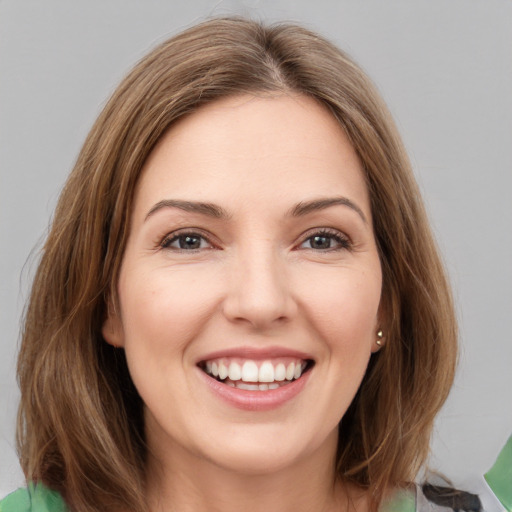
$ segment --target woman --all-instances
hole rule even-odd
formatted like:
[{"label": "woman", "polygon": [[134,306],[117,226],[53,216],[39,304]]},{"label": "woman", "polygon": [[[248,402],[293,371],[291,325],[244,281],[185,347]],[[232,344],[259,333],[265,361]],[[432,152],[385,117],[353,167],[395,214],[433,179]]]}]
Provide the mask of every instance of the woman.
[{"label": "woman", "polygon": [[33,495],[51,500],[50,509],[143,511],[148,510],[374,510],[387,505],[393,510],[410,506],[411,484],[427,456],[433,421],[451,386],[455,366],[457,332],[450,291],[407,158],[391,118],[368,78],[347,56],[317,35],[291,24],[268,27],[242,19],[216,19],[191,28],[155,49],[121,83],[92,129],[62,193],[34,283],[26,316],[18,371],[22,395],[18,433],[20,459]]}]

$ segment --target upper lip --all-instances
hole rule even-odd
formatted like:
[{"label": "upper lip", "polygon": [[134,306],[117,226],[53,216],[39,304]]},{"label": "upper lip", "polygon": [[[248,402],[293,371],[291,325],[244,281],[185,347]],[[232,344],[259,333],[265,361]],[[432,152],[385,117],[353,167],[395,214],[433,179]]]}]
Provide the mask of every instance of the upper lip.
[{"label": "upper lip", "polygon": [[196,362],[196,364],[213,359],[218,359],[224,357],[235,357],[252,360],[260,360],[277,358],[282,357],[291,357],[304,360],[314,360],[311,354],[293,349],[278,346],[264,347],[265,348],[246,346],[240,346],[211,352],[199,358]]}]

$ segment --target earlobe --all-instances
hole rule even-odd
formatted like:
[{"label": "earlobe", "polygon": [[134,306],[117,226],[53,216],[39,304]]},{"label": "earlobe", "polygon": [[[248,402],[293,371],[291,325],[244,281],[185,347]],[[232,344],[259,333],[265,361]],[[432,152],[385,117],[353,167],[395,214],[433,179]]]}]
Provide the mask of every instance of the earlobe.
[{"label": "earlobe", "polygon": [[385,342],[383,330],[379,328],[380,329],[377,329],[375,337],[376,337],[374,344],[372,346],[372,350],[371,348],[372,353],[378,352],[383,347]]},{"label": "earlobe", "polygon": [[389,314],[388,302],[385,298],[381,296],[381,300],[378,311],[376,324],[374,332],[374,340],[372,344],[371,352],[375,353],[379,351],[384,347],[387,342],[386,336],[388,335],[386,326],[390,324],[388,322],[390,317]]},{"label": "earlobe", "polygon": [[101,329],[104,340],[109,344],[117,348],[124,347],[124,339],[123,330],[121,322],[117,313],[113,312],[111,307],[109,305],[107,316],[104,321]]}]

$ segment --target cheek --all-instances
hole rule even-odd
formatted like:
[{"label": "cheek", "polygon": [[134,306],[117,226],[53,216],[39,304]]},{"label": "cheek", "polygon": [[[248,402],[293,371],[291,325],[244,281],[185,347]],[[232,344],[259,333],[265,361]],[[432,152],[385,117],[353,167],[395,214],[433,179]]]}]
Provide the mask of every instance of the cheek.
[{"label": "cheek", "polygon": [[[215,305],[218,294],[213,292],[214,284],[210,281],[198,278],[193,272],[168,269],[151,269],[143,272],[139,269],[127,267],[121,277],[119,287],[119,292],[123,329],[125,336],[124,348],[131,377],[139,393],[149,410],[159,410],[162,400],[169,394],[169,390],[181,391],[186,384],[183,371],[188,348],[216,309]],[[174,410],[170,403],[166,403],[167,414]]]},{"label": "cheek", "polygon": [[183,348],[199,329],[215,308],[219,288],[209,279],[201,279],[197,272],[169,269],[154,269],[138,275],[127,268],[126,278],[120,280],[119,292],[124,330],[126,334],[125,347],[128,351],[151,352],[157,359],[164,353]]},{"label": "cheek", "polygon": [[320,275],[315,279],[310,280],[307,286],[303,286],[303,292],[305,307],[311,322],[332,350],[341,356],[343,361],[348,361],[360,358],[362,353],[368,354],[372,347],[378,326],[378,315],[381,291],[381,275],[378,267],[377,271],[367,272],[345,268],[331,274],[329,279],[320,279]]}]

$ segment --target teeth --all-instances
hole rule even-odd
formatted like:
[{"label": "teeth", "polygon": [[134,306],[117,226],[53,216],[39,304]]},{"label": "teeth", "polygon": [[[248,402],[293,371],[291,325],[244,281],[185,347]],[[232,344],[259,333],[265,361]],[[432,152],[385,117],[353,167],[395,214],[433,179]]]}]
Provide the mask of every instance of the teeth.
[{"label": "teeth", "polygon": [[251,360],[237,361],[226,359],[218,359],[214,360],[206,361],[203,369],[206,373],[223,381],[228,385],[237,387],[241,389],[256,390],[264,390],[275,389],[281,385],[293,380],[301,377],[302,373],[307,366],[307,362],[299,360],[288,362],[287,366],[283,361],[274,364],[269,360],[259,362]]},{"label": "teeth", "polygon": [[274,381],[274,368],[271,362],[267,361],[265,361],[261,366],[259,370],[258,378],[259,382],[269,382],[269,383]]},{"label": "teeth", "polygon": [[258,391],[259,389],[259,385],[257,384],[250,384],[238,382],[236,386],[239,389],[255,391]]},{"label": "teeth", "polygon": [[235,381],[237,381],[241,379],[242,375],[240,366],[236,362],[232,362],[229,366],[229,379]]},{"label": "teeth", "polygon": [[239,389],[247,390],[252,391],[265,391],[279,388],[286,384],[280,384],[275,382],[267,384],[266,383],[258,384],[252,383],[248,383],[241,381],[232,382],[227,380],[226,384],[231,387],[235,387]]},{"label": "teeth", "polygon": [[274,380],[277,381],[284,381],[286,377],[286,369],[283,363],[279,363],[276,367],[275,369],[274,376]]},{"label": "teeth", "polygon": [[254,361],[246,361],[242,367],[242,381],[247,382],[257,382],[259,374],[258,367]]},{"label": "teeth", "polygon": [[221,380],[224,380],[228,375],[228,367],[222,362],[219,363],[218,371],[218,375]]}]

